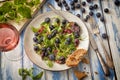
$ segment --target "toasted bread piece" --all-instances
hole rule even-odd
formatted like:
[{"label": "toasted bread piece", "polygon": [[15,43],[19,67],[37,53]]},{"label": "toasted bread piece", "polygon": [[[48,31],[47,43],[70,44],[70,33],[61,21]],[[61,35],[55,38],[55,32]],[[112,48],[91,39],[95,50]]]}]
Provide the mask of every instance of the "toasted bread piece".
[{"label": "toasted bread piece", "polygon": [[87,50],[83,49],[77,49],[75,52],[68,56],[67,60],[66,61],[66,65],[71,66],[77,66],[81,60],[87,52]]}]

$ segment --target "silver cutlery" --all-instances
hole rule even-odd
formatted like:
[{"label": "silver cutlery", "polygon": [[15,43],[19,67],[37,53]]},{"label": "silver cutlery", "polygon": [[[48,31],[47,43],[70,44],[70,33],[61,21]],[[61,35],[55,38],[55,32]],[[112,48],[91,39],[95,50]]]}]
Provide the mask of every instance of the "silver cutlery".
[{"label": "silver cutlery", "polygon": [[105,57],[106,57],[106,61],[108,66],[109,67],[113,69],[114,67],[113,62],[110,57],[106,50],[106,49],[102,41],[102,39],[99,33],[99,29],[97,24],[96,24],[93,29],[93,33],[97,36],[100,41],[101,44],[104,51]]}]

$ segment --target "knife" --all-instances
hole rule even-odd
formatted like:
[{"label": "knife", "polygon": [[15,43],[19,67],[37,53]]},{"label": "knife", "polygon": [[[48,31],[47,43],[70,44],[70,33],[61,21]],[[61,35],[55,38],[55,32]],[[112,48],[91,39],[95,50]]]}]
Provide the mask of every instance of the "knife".
[{"label": "knife", "polygon": [[95,40],[94,39],[91,31],[89,27],[88,29],[89,33],[90,43],[92,47],[96,53],[97,56],[101,64],[103,70],[106,76],[110,75],[109,74],[109,70],[102,57],[99,51]]}]

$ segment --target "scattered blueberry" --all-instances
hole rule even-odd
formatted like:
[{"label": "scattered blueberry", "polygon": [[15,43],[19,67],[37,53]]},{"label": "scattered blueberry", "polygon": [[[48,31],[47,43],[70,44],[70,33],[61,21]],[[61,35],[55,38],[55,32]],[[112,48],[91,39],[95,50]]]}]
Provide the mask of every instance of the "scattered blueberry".
[{"label": "scattered blueberry", "polygon": [[90,16],[93,16],[94,13],[91,11],[89,13]]},{"label": "scattered blueberry", "polygon": [[101,13],[97,12],[99,13],[96,13],[96,15],[99,19],[101,17]]},{"label": "scattered blueberry", "polygon": [[74,5],[74,1],[71,1],[70,4],[72,7]]},{"label": "scattered blueberry", "polygon": [[86,19],[89,19],[91,17],[88,15],[86,15]]},{"label": "scattered blueberry", "polygon": [[55,60],[55,55],[54,54],[50,54],[49,57],[50,60]]},{"label": "scattered blueberry", "polygon": [[64,0],[61,2],[64,4],[66,4],[66,1]]},{"label": "scattered blueberry", "polygon": [[76,4],[76,8],[79,9],[80,8],[80,4]]},{"label": "scattered blueberry", "polygon": [[45,22],[48,23],[50,22],[50,18],[48,16],[46,19],[45,17]]},{"label": "scattered blueberry", "polygon": [[75,15],[80,18],[82,16],[79,14]]},{"label": "scattered blueberry", "polygon": [[84,2],[83,0],[82,5],[85,6],[86,4],[85,0]]},{"label": "scattered blueberry", "polygon": [[89,7],[90,10],[93,10],[94,8],[91,4]]},{"label": "scattered blueberry", "polygon": [[116,6],[120,6],[120,1],[119,0],[115,0],[114,3]]},{"label": "scattered blueberry", "polygon": [[63,64],[65,63],[65,58],[66,57],[62,56],[58,59],[62,62],[60,63]]},{"label": "scattered blueberry", "polygon": [[85,13],[85,8],[81,8],[82,13]]},{"label": "scattered blueberry", "polygon": [[101,17],[100,20],[101,22],[105,22],[105,21],[104,17]]},{"label": "scattered blueberry", "polygon": [[77,0],[72,0],[76,3],[79,1]]},{"label": "scattered blueberry", "polygon": [[62,7],[62,3],[60,1],[57,3],[59,7]]},{"label": "scattered blueberry", "polygon": [[75,10],[75,6],[73,4],[71,7],[72,10]]},{"label": "scattered blueberry", "polygon": [[66,3],[62,4],[66,7],[69,5]]},{"label": "scattered blueberry", "polygon": [[84,20],[86,23],[88,19],[86,18],[84,18]]},{"label": "scattered blueberry", "polygon": [[103,33],[102,36],[103,40],[104,39],[108,38],[107,34],[105,33]]},{"label": "scattered blueberry", "polygon": [[68,11],[71,9],[69,8],[71,7],[67,6],[64,8]]},{"label": "scattered blueberry", "polygon": [[105,8],[104,11],[105,13],[109,13],[109,9],[107,8]]},{"label": "scattered blueberry", "polygon": [[90,0],[85,0],[89,3],[92,1]]},{"label": "scattered blueberry", "polygon": [[54,0],[57,2],[59,2],[59,0]]},{"label": "scattered blueberry", "polygon": [[98,7],[98,5],[96,4],[94,4],[94,9],[97,9]]}]

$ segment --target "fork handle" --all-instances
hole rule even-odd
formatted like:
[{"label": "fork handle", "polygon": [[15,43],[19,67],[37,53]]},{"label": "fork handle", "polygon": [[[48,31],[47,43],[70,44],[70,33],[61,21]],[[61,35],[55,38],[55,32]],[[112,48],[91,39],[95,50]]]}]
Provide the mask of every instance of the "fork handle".
[{"label": "fork handle", "polygon": [[98,33],[97,35],[103,48],[105,55],[108,67],[112,69],[114,68],[113,62],[110,57],[106,50],[106,49],[103,43],[100,35]]},{"label": "fork handle", "polygon": [[100,62],[105,75],[108,76],[109,74],[109,70],[102,57],[98,50],[95,50],[95,51]]}]

